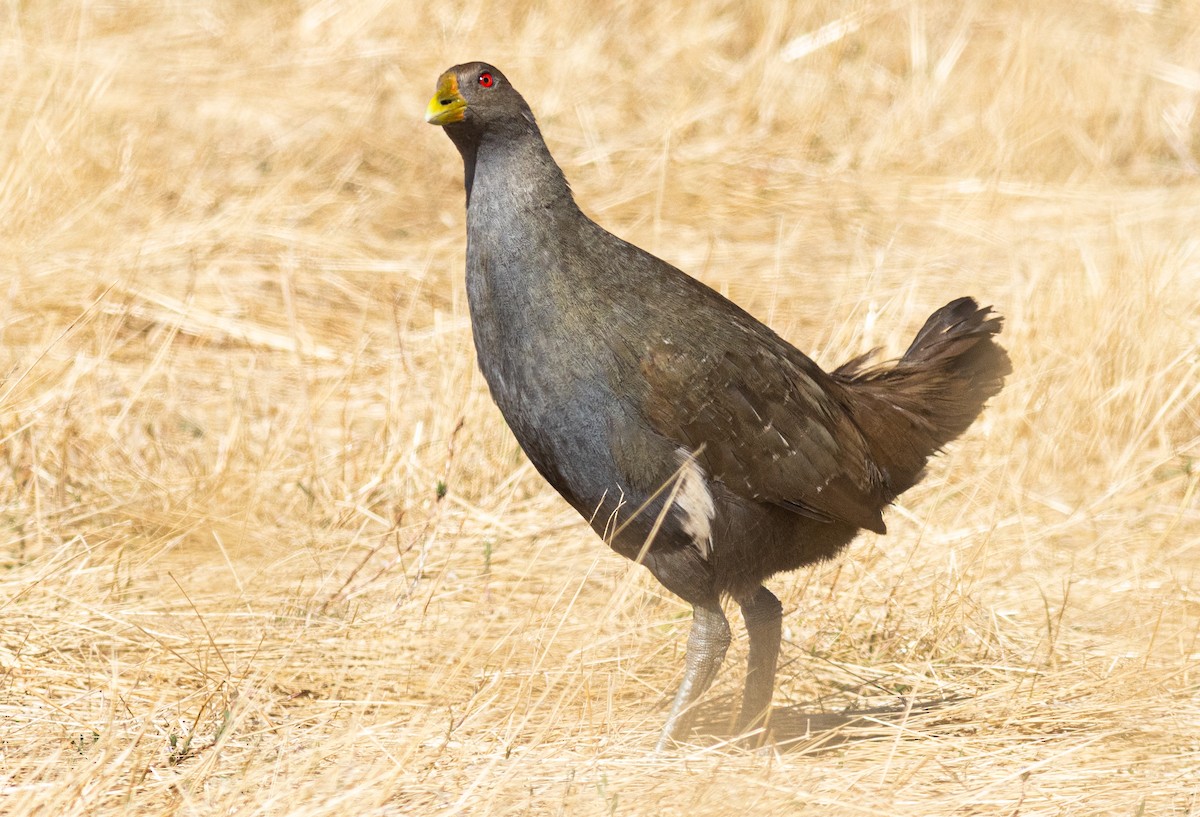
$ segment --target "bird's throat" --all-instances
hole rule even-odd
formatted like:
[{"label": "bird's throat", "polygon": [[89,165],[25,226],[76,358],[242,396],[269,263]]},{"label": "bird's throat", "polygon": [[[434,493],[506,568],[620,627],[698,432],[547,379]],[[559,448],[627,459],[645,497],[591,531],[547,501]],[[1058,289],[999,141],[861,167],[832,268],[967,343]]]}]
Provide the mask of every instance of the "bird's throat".
[{"label": "bird's throat", "polygon": [[562,206],[559,202],[567,201],[571,209],[575,209],[569,185],[546,145],[535,123],[523,118],[517,122],[492,127],[483,132],[473,131],[466,122],[462,126],[451,125],[445,129],[461,155],[464,165],[464,184],[468,211],[477,209],[477,197],[485,196],[488,200],[483,209],[491,210],[497,207],[527,212]]}]

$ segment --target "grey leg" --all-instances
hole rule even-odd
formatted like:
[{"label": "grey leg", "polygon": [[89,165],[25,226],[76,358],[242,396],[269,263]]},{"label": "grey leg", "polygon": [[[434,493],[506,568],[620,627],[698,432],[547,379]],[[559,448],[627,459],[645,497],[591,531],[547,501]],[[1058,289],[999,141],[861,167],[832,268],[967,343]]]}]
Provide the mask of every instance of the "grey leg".
[{"label": "grey leg", "polygon": [[755,728],[766,727],[773,692],[781,637],[782,604],[766,587],[760,587],[751,598],[740,603],[749,638],[748,671],[744,690],[742,707],[738,718],[736,731],[740,734]]},{"label": "grey leg", "polygon": [[687,737],[694,712],[694,704],[711,684],[723,660],[730,641],[730,628],[718,602],[714,601],[694,605],[693,621],[688,640],[684,676],[675,697],[663,731],[655,750],[661,753]]}]

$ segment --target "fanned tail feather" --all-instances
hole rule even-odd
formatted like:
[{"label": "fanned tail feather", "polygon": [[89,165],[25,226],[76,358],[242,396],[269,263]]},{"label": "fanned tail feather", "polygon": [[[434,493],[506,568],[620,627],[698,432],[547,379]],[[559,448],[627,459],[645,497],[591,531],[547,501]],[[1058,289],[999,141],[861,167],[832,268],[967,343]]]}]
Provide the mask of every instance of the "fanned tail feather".
[{"label": "fanned tail feather", "polygon": [[971,298],[963,297],[944,306],[931,315],[901,358],[893,364],[864,368],[865,356],[855,358],[833,372],[833,376],[855,394],[846,403],[851,415],[870,443],[877,464],[884,472],[892,498],[918,482],[927,459],[965,431],[976,418],[988,400],[1001,390],[1005,376],[1012,372],[1009,356],[994,339],[1001,330],[1003,319],[988,307],[982,308]]}]

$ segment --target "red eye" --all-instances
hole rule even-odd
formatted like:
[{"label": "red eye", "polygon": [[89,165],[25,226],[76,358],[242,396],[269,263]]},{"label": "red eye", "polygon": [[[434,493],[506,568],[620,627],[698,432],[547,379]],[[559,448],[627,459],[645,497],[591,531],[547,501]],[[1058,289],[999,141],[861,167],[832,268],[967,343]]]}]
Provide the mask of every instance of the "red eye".
[{"label": "red eye", "polygon": [[489,72],[486,71],[479,74],[478,78],[478,82],[481,87],[490,88],[495,84],[494,76]]}]

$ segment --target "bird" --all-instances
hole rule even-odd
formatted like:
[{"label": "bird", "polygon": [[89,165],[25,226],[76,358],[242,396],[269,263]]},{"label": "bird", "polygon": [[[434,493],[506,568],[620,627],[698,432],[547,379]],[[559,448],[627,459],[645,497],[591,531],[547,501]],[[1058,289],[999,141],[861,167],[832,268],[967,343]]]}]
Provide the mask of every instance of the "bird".
[{"label": "bird", "polygon": [[477,361],[494,401],[533,466],[617,553],[641,564],[667,589],[693,607],[682,676],[655,748],[661,753],[688,742],[697,703],[717,675],[732,637],[721,602],[730,598],[740,607],[748,636],[747,670],[736,733],[761,740],[767,729],[781,640],[782,606],[764,580],[836,556],[860,531],[887,532],[881,511],[922,477],[928,459],[967,429],[1012,371],[1007,352],[996,341],[1004,319],[967,296],[934,311],[899,360],[873,365],[870,352],[827,372],[771,329],[704,283],[604,229],[581,210],[526,101],[500,70],[486,62],[467,62],[442,72],[424,118],[442,128],[462,157],[466,203],[466,289]]}]

